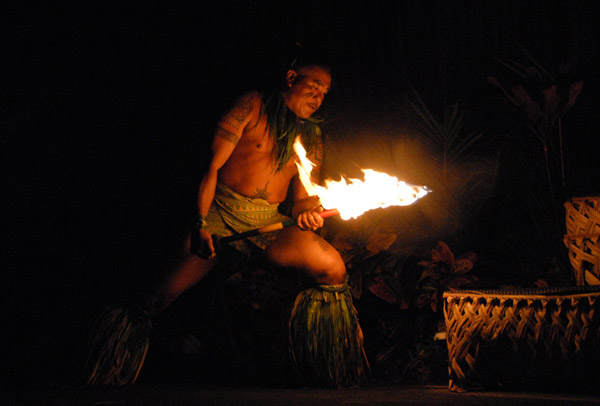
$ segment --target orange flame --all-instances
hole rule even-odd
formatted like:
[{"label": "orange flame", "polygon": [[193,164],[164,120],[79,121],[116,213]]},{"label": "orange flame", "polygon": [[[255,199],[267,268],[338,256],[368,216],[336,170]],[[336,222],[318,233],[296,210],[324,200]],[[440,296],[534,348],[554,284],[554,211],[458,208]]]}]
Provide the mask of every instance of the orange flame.
[{"label": "orange flame", "polygon": [[313,183],[311,179],[311,173],[315,164],[306,157],[306,151],[298,137],[293,146],[297,156],[296,164],[301,182],[309,194],[318,196],[324,209],[337,209],[344,220],[357,217],[369,210],[394,206],[405,206],[413,203],[431,191],[427,187],[411,185],[385,173],[363,168],[364,180],[356,179],[349,179],[348,183],[343,177],[339,182],[327,179],[324,187]]}]

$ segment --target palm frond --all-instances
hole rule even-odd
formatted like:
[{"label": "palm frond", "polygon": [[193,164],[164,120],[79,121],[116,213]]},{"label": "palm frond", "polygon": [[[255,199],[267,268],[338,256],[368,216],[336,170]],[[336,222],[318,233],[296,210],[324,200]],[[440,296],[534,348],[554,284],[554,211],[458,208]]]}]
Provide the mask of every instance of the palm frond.
[{"label": "palm frond", "polygon": [[517,41],[517,45],[525,54],[532,62],[537,68],[537,69],[543,73],[553,82],[555,81],[555,78],[532,54],[528,51],[526,49],[519,41]]},{"label": "palm frond", "polygon": [[495,59],[508,70],[513,72],[514,73],[518,76],[524,79],[527,78],[526,67],[516,62],[496,57]]},{"label": "palm frond", "polygon": [[444,117],[444,122],[440,123],[431,112],[417,92],[413,88],[417,103],[409,101],[409,105],[417,115],[419,117],[418,124],[424,132],[425,137],[433,152],[445,169],[459,161],[463,158],[471,147],[482,138],[483,133],[479,132],[473,132],[465,134],[463,130],[465,121],[466,111],[457,104],[450,106],[446,111]]},{"label": "palm frond", "polygon": [[448,162],[452,164],[460,160],[466,153],[484,134],[480,132],[473,132],[464,138],[454,145],[447,156]]}]

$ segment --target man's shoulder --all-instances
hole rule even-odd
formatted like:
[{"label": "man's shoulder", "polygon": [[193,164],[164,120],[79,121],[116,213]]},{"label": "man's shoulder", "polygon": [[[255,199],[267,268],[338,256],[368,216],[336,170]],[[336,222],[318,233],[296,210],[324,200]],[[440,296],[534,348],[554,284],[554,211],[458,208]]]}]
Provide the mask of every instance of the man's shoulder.
[{"label": "man's shoulder", "polygon": [[263,97],[261,93],[259,91],[255,90],[251,90],[241,94],[242,95],[238,97],[236,104],[237,102],[238,104],[242,101],[251,102],[256,103],[254,102],[258,102],[262,103]]},{"label": "man's shoulder", "polygon": [[234,110],[242,110],[254,117],[258,117],[261,113],[263,108],[263,98],[261,93],[255,90],[253,90],[242,94],[236,101],[234,106]]},{"label": "man's shoulder", "polygon": [[262,107],[262,95],[257,91],[249,91],[242,94],[235,99],[234,100],[221,118],[221,122],[229,120],[232,122],[238,122],[234,127],[239,129],[239,125],[245,122],[256,122],[261,115]]}]

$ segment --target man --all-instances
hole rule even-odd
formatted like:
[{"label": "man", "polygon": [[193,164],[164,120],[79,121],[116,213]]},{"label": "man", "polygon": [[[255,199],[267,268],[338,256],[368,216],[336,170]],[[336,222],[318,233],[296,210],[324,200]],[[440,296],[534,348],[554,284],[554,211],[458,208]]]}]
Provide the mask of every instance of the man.
[{"label": "man", "polygon": [[[318,165],[313,169],[316,184],[322,158],[322,135],[314,123],[299,121],[309,119],[320,107],[331,85],[331,76],[327,68],[317,65],[310,65],[287,71],[285,88],[281,94],[283,104],[280,108],[287,109],[294,114],[293,121],[289,126],[298,126],[297,131],[288,131],[286,138],[278,140],[275,125],[269,122],[270,115],[282,114],[270,106],[277,103],[276,99],[269,100],[267,106],[259,92],[251,92],[240,98],[231,110],[221,118],[212,143],[212,159],[199,187],[198,200],[199,215],[196,232],[200,244],[211,253],[208,260],[189,253],[180,268],[170,277],[157,302],[158,310],[167,306],[189,288],[202,279],[214,265],[217,258],[211,235],[229,235],[233,232],[240,232],[281,221],[283,217],[277,210],[278,204],[285,200],[290,184],[293,189],[293,201],[292,216],[297,219],[297,227],[289,227],[283,230],[267,245],[263,238],[256,238],[252,241],[265,250],[265,257],[275,265],[303,270],[318,283],[332,285],[343,284],[345,280],[345,265],[337,251],[314,231],[323,226],[323,220],[318,213],[323,211],[316,196],[309,196],[299,180],[291,146],[297,134],[308,141],[311,160]],[[256,206],[258,220],[239,218],[244,215],[235,207],[240,205]],[[315,133],[312,140],[302,130]]]},{"label": "man", "polygon": [[[312,172],[316,184],[323,155],[322,133],[311,117],[320,107],[331,86],[331,76],[328,68],[318,64],[305,64],[286,71],[284,88],[267,99],[255,91],[242,96],[219,122],[212,143],[212,156],[209,167],[200,184],[198,194],[198,221],[187,242],[185,257],[180,265],[151,299],[146,314],[154,315],[167,307],[183,293],[202,279],[214,266],[219,257],[212,240],[212,235],[225,236],[280,222],[288,218],[278,212],[279,204],[285,200],[291,185],[293,200],[292,214],[297,225],[280,230],[277,234],[253,237],[251,242],[264,250],[264,256],[269,263],[304,271],[317,285],[299,293],[290,322],[291,353],[302,376],[309,383],[336,387],[358,385],[364,381],[369,368],[362,345],[362,335],[347,283],[345,265],[338,252],[315,232],[324,225],[319,213],[323,210],[317,196],[309,196],[299,180],[292,147],[295,138],[299,136],[316,166]],[[120,384],[135,381],[143,362],[148,343],[143,355],[136,357],[127,368],[121,367],[123,358],[114,349],[114,361],[105,362],[106,366],[95,367],[94,371],[109,371],[105,373],[94,372],[88,382],[116,382]],[[116,324],[134,318],[125,311],[112,316]],[[117,376],[112,370],[131,370],[131,378]],[[199,248],[209,252],[207,259],[195,254]],[[108,337],[118,336],[119,332],[110,331],[99,334]],[[104,379],[101,375],[111,375],[111,380]]]},{"label": "man", "polygon": [[[292,353],[301,373],[308,382],[329,386],[350,386],[362,383],[366,377],[368,365],[362,346],[362,336],[346,281],[345,265],[338,252],[326,241],[314,232],[324,225],[319,213],[323,210],[317,196],[309,196],[299,180],[292,147],[295,138],[299,136],[316,166],[313,170],[313,182],[317,183],[323,154],[322,134],[318,127],[310,118],[320,107],[331,86],[332,79],[327,67],[317,64],[306,64],[287,71],[284,90],[266,100],[257,92],[249,93],[239,99],[233,108],[221,118],[212,143],[212,160],[199,188],[198,209],[197,238],[210,252],[209,259],[203,259],[190,253],[179,270],[171,276],[162,292],[160,306],[167,306],[181,294],[205,276],[218,258],[212,240],[212,235],[227,235],[283,221],[282,215],[278,213],[278,205],[285,200],[291,185],[293,200],[292,214],[298,225],[283,229],[269,241],[257,236],[252,242],[265,250],[266,259],[277,266],[297,269],[304,272],[318,285],[299,294],[290,322]],[[314,345],[315,337],[326,340],[319,345]],[[311,319],[310,314],[319,316]],[[347,326],[341,319],[348,320]]]}]

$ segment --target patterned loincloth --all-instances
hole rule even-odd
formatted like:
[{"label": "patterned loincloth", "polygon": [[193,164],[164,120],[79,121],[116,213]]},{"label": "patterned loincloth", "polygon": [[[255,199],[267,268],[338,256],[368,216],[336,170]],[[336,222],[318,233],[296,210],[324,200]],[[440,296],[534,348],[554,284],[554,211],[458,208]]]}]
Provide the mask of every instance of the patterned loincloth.
[{"label": "patterned loincloth", "polygon": [[[216,189],[215,196],[206,219],[207,223],[206,229],[213,235],[223,237],[284,221],[291,219],[277,211],[280,204],[272,204],[263,199],[247,197],[235,192],[224,184],[218,183]],[[279,232],[276,231],[245,239],[264,250]],[[248,247],[243,240],[229,244],[240,250],[247,251]]]}]

